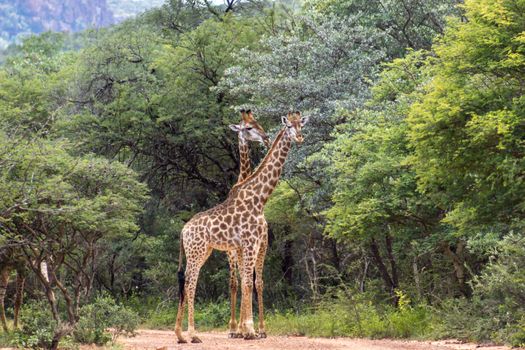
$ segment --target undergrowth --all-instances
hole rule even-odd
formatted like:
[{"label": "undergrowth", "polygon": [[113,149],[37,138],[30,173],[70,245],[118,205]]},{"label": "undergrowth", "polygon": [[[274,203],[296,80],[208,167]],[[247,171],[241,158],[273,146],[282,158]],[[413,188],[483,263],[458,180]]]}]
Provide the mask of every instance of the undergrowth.
[{"label": "undergrowth", "polygon": [[401,305],[397,308],[386,306],[379,308],[375,306],[370,302],[365,300],[357,300],[346,298],[338,298],[338,299],[320,303],[318,306],[302,313],[296,313],[291,310],[284,312],[275,312],[268,315],[266,319],[267,327],[270,333],[282,335],[302,335],[318,337],[337,337],[341,336],[350,337],[385,338],[421,338],[428,337],[432,331],[432,316],[429,308],[425,306],[419,306]]}]

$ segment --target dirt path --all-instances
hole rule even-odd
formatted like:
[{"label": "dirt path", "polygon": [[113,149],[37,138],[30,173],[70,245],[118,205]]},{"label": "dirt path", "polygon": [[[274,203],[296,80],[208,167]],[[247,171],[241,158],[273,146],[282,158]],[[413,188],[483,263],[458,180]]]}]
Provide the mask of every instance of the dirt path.
[{"label": "dirt path", "polygon": [[[125,350],[177,350],[181,349],[194,350],[277,350],[374,350],[449,350],[453,349],[462,350],[471,350],[481,347],[475,344],[463,344],[453,341],[426,342],[393,340],[379,340],[338,338],[334,339],[297,337],[271,336],[266,339],[247,341],[240,339],[228,339],[226,332],[220,333],[198,333],[204,343],[200,344],[177,344],[174,332],[157,330],[139,330],[137,336],[132,338],[121,337],[118,342],[123,345]],[[481,350],[508,350],[509,348],[501,346],[484,346]]]}]

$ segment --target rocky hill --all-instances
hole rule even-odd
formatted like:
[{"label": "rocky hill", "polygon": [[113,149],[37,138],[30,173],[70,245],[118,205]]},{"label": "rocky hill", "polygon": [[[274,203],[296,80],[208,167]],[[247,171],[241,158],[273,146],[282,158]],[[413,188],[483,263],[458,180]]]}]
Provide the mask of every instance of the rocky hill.
[{"label": "rocky hill", "polygon": [[22,36],[45,31],[58,31],[75,32],[90,28],[97,28],[110,25],[143,11],[151,7],[161,5],[164,0],[44,0],[0,0],[0,49],[15,41]]}]

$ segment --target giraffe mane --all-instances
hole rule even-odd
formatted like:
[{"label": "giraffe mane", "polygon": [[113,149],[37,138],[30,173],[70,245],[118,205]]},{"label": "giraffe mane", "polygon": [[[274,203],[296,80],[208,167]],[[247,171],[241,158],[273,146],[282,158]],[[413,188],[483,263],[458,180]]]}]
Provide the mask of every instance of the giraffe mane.
[{"label": "giraffe mane", "polygon": [[273,142],[271,147],[268,151],[266,155],[259,165],[256,170],[242,181],[235,184],[230,191],[230,193],[237,189],[248,182],[256,176],[261,172],[265,164],[269,162],[270,155],[284,135],[285,131],[284,127],[278,134]]}]

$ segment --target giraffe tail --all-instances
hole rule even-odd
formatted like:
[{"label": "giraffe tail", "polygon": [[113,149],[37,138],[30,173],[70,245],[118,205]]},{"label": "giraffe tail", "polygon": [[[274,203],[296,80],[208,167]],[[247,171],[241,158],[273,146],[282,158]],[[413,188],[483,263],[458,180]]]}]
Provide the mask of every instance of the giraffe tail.
[{"label": "giraffe tail", "polygon": [[182,305],[184,300],[185,278],[185,273],[182,267],[182,265],[184,253],[183,238],[183,234],[181,232],[180,238],[179,259],[178,275],[179,291],[179,304]]}]

